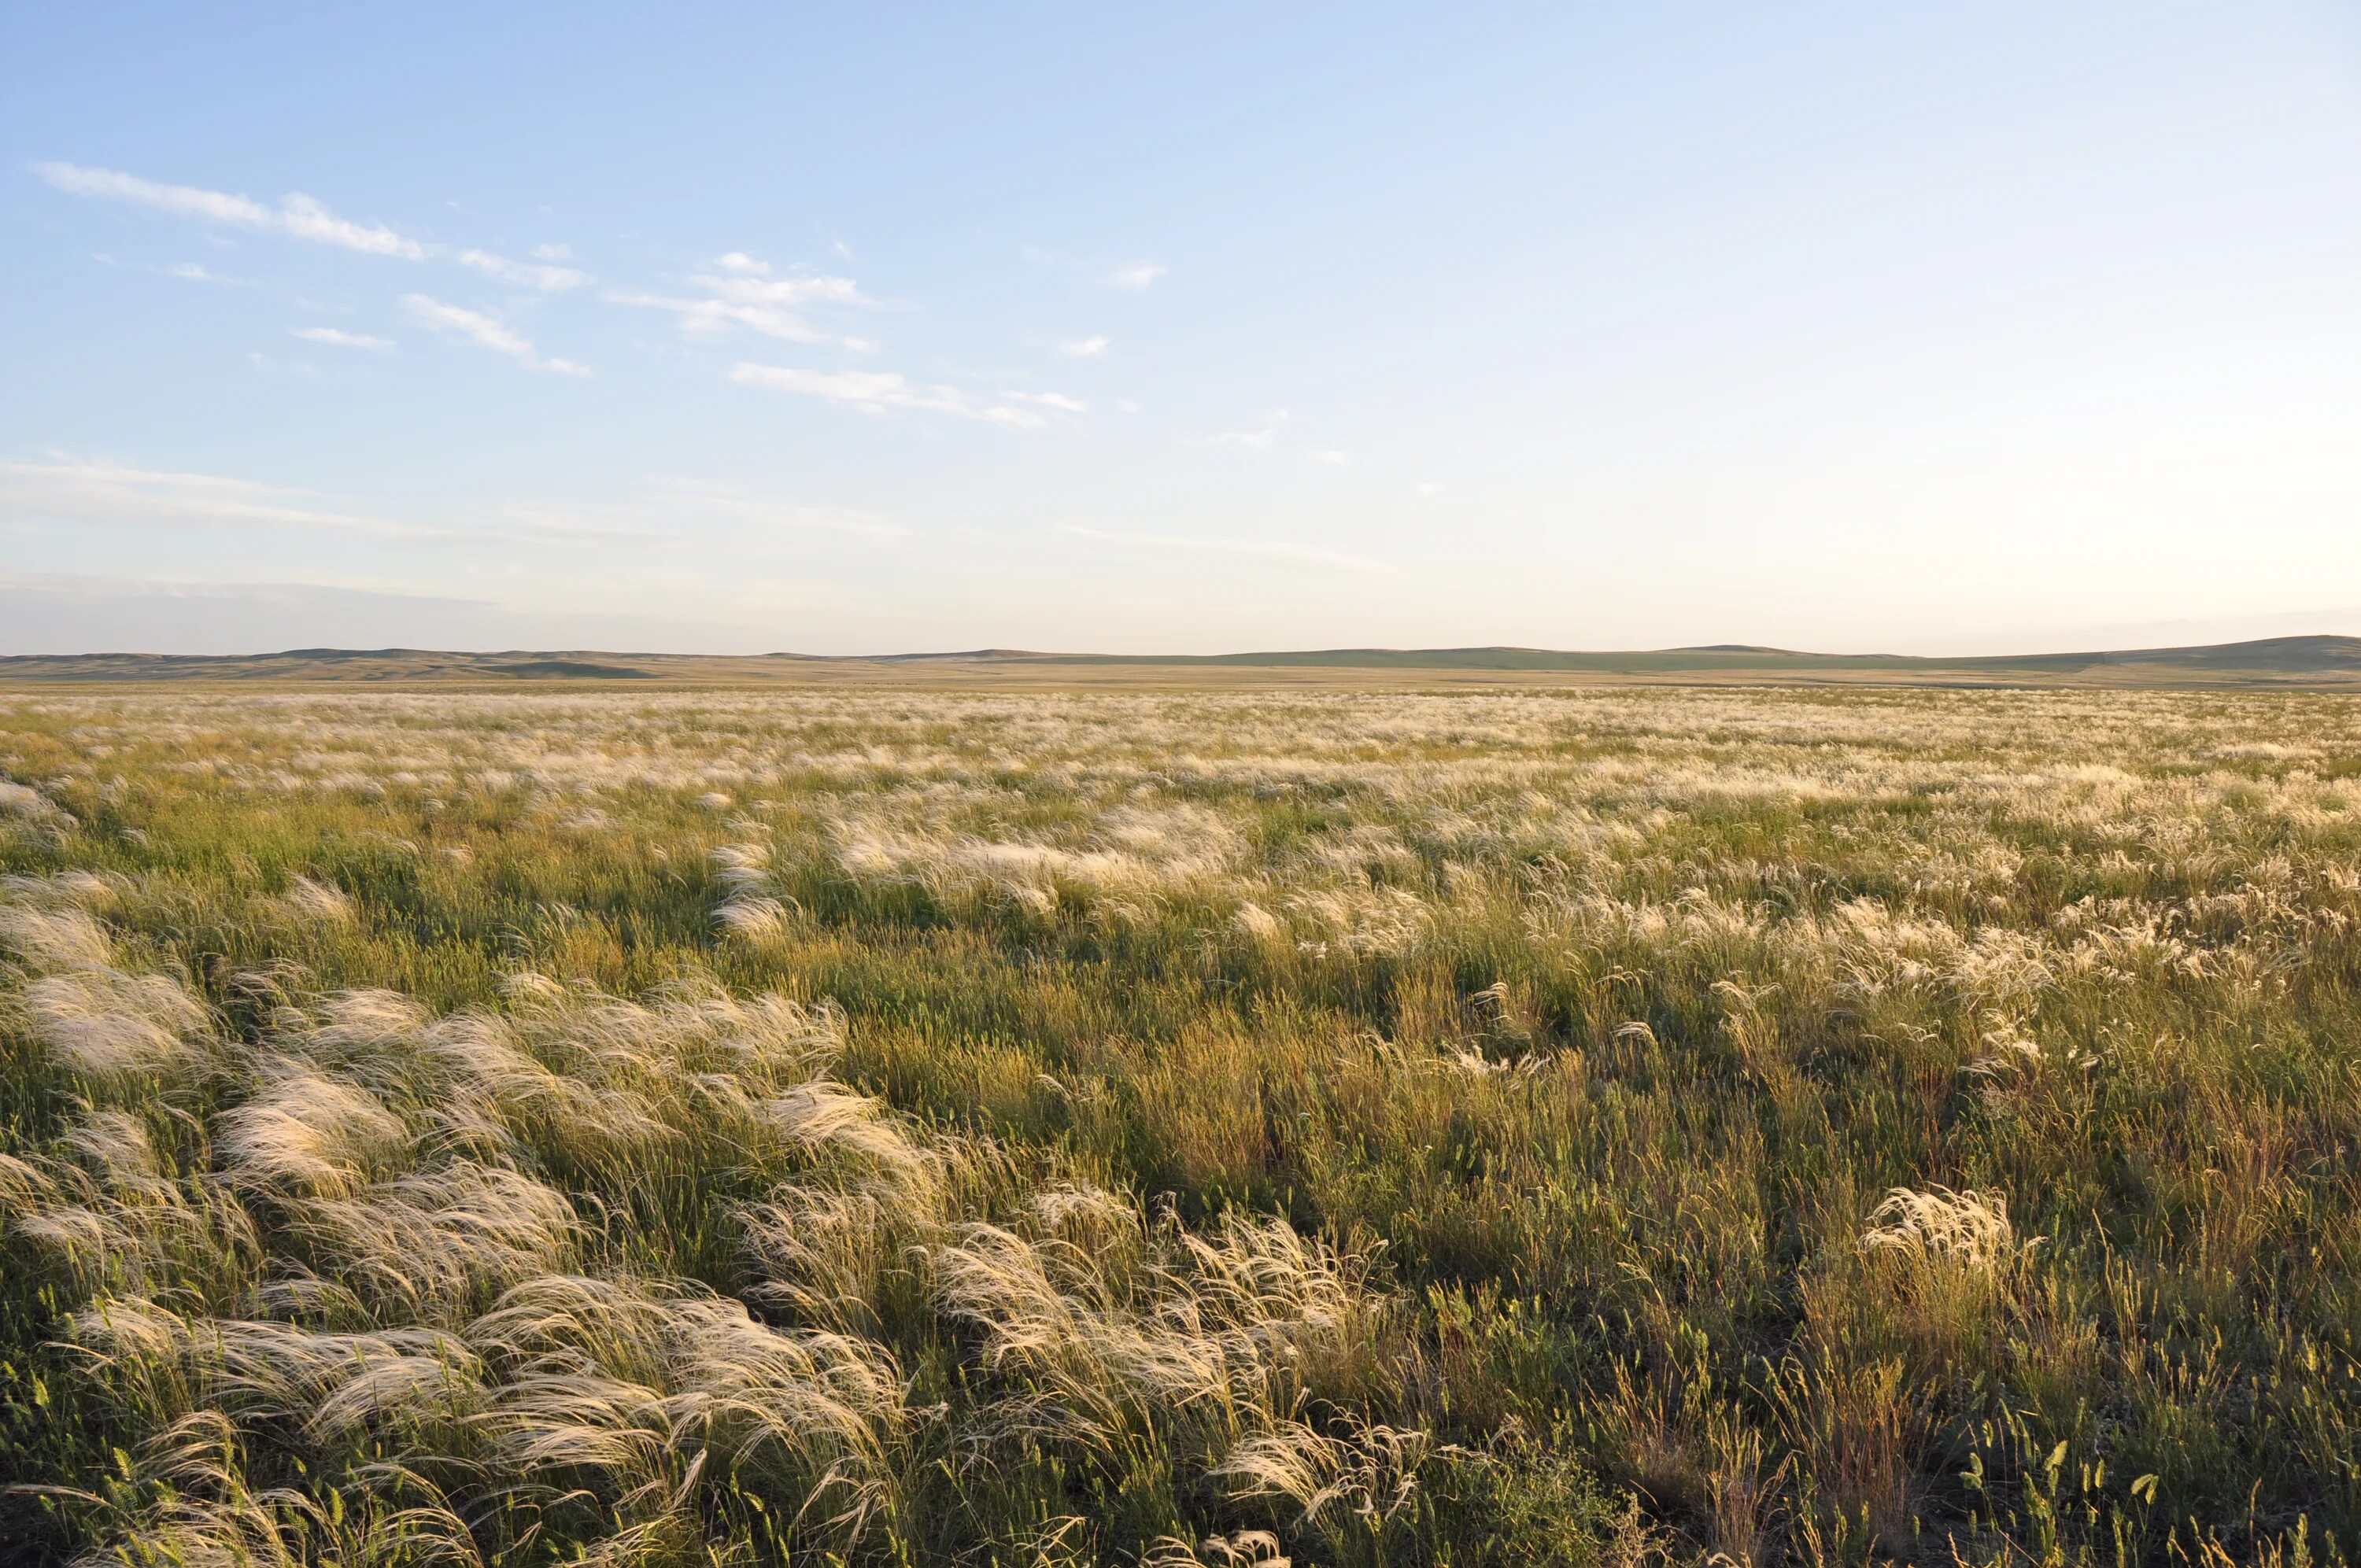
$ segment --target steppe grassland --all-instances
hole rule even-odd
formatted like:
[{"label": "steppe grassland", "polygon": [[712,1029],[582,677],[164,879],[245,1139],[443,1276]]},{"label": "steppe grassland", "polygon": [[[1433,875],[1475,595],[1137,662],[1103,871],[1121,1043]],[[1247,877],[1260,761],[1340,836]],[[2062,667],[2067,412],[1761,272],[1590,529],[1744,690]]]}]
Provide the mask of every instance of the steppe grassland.
[{"label": "steppe grassland", "polygon": [[102,691],[0,695],[0,1535],[32,1558],[141,1563],[868,1563],[2332,1562],[2361,1533],[2361,701],[2293,695],[1746,692],[323,695]]}]

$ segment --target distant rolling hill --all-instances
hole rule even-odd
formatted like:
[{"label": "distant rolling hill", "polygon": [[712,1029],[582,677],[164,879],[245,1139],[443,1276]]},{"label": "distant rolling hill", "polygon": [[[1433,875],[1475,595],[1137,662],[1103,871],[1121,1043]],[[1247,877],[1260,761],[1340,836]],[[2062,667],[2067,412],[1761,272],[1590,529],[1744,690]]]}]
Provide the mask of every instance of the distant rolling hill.
[{"label": "distant rolling hill", "polygon": [[2321,635],[2184,647],[1953,658],[1818,653],[1735,644],[1630,652],[1573,652],[1509,647],[1279,651],[1208,655],[1110,655],[995,649],[844,659],[783,653],[745,657],[573,651],[467,652],[409,650],[306,649],[258,655],[198,656],[126,653],[0,657],[0,684],[184,681],[211,683],[509,685],[522,683],[711,685],[885,683],[1021,685],[1346,683],[1522,684],[1576,683],[2000,685],[2272,685],[2361,689],[2361,638]]},{"label": "distant rolling hill", "polygon": [[1879,654],[1828,654],[1737,644],[1619,652],[1565,652],[1510,647],[1414,650],[1361,649],[1199,655],[1101,655],[1004,654],[999,657],[1071,663],[1345,668],[1515,670],[1646,674],[1754,671],[1802,674],[1884,672],[1905,674],[1968,671],[2057,674],[2110,669],[2171,669],[2191,672],[2361,676],[2361,637],[2306,636],[2177,648],[1952,658]]}]

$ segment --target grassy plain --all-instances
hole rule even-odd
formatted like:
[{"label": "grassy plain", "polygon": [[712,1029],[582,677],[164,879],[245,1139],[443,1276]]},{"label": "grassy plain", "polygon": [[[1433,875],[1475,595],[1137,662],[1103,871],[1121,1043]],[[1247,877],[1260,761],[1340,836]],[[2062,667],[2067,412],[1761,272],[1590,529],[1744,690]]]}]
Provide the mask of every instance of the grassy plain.
[{"label": "grassy plain", "polygon": [[0,1478],[8,1560],[148,1563],[2332,1563],[2361,1534],[2361,697],[2275,692],[1557,690],[247,690],[60,687],[0,694]]}]

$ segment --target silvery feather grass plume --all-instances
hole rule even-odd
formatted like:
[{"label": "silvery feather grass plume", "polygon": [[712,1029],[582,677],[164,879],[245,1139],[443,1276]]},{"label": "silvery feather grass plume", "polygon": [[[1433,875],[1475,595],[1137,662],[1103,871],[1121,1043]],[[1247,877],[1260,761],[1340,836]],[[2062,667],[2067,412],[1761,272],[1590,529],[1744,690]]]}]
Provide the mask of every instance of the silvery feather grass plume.
[{"label": "silvery feather grass plume", "polygon": [[32,902],[0,902],[0,942],[22,962],[38,971],[107,968],[114,960],[114,943],[105,930],[85,909],[68,903],[45,907]]},{"label": "silvery feather grass plume", "polygon": [[710,852],[716,878],[728,891],[728,896],[714,909],[712,917],[718,929],[741,940],[755,941],[785,935],[792,928],[795,915],[792,902],[765,894],[771,852],[766,845],[749,843],[718,846]]},{"label": "silvery feather grass plume", "polygon": [[842,1021],[831,1011],[774,995],[741,999],[688,987],[641,1003],[575,991],[527,973],[510,981],[511,1010],[432,1016],[404,998],[378,991],[342,994],[280,1035],[277,1044],[290,1056],[317,1062],[403,1110],[420,1141],[491,1157],[518,1137],[598,1180],[621,1181],[661,1163],[701,1159],[700,1148],[740,1147],[771,1137],[761,1094],[797,1089],[823,1071],[842,1049]]},{"label": "silvery feather grass plume", "polygon": [[901,1204],[887,1204],[876,1190],[840,1191],[790,1184],[776,1190],[768,1201],[744,1205],[736,1212],[748,1258],[760,1278],[749,1290],[750,1298],[785,1310],[807,1323],[851,1334],[876,1334],[880,1328],[880,1298],[888,1270],[896,1266],[896,1240],[917,1230]]},{"label": "silvery feather grass plume", "polygon": [[1236,1497],[1281,1497],[1298,1508],[1297,1521],[1307,1526],[1356,1524],[1375,1535],[1411,1505],[1418,1496],[1422,1468],[1440,1452],[1431,1433],[1375,1424],[1349,1424],[1345,1436],[1329,1435],[1300,1421],[1287,1420],[1268,1431],[1246,1439],[1209,1474],[1227,1483]]},{"label": "silvery feather grass plume", "polygon": [[90,1357],[97,1384],[117,1409],[155,1421],[169,1421],[188,1414],[199,1405],[202,1386],[192,1376],[187,1354],[192,1327],[190,1320],[132,1290],[121,1295],[100,1293],[66,1317],[65,1325],[71,1342]]},{"label": "silvery feather grass plume", "polygon": [[364,1088],[318,1073],[301,1062],[283,1058],[266,1067],[264,1087],[255,1097],[222,1113],[216,1120],[214,1143],[228,1163],[233,1181],[247,1186],[324,1198],[345,1197],[372,1179],[390,1175],[407,1150],[405,1124]]},{"label": "silvery feather grass plume", "polygon": [[719,992],[683,987],[645,1004],[564,992],[519,995],[519,1009],[510,1017],[521,1041],[559,1070],[609,1083],[653,1082],[673,1073],[731,1073],[764,1088],[806,1080],[831,1064],[842,1048],[842,1019],[829,1007],[807,1005],[774,993],[741,1000]]},{"label": "silvery feather grass plume", "polygon": [[112,1544],[78,1559],[78,1568],[111,1568],[123,1563],[170,1563],[178,1568],[302,1568],[317,1563],[446,1565],[450,1568],[480,1568],[482,1558],[468,1527],[434,1486],[412,1472],[390,1466],[386,1491],[417,1498],[404,1507],[368,1489],[323,1500],[297,1488],[256,1489],[249,1484],[238,1433],[222,1412],[209,1410],[188,1413],[145,1442],[130,1477],[141,1485],[121,1489],[104,1503],[114,1526]]},{"label": "silvery feather grass plume", "polygon": [[1895,1187],[1872,1214],[1861,1244],[1866,1252],[1890,1254],[1914,1263],[1949,1265],[1969,1271],[1986,1271],[2012,1260],[2038,1243],[2016,1244],[2004,1195],[1972,1190],[1956,1191],[1938,1185],[1922,1191]]},{"label": "silvery feather grass plume", "polygon": [[928,1212],[939,1201],[945,1178],[943,1155],[922,1144],[892,1115],[883,1102],[829,1081],[815,1080],[793,1086],[774,1096],[748,1103],[744,1113],[753,1128],[845,1173],[850,1179],[893,1193],[900,1201]]},{"label": "silvery feather grass plume", "polygon": [[246,1423],[276,1422],[296,1426],[314,1443],[342,1437],[373,1422],[398,1415],[453,1421],[479,1405],[481,1366],[474,1354],[456,1336],[429,1329],[325,1333],[271,1320],[187,1319],[133,1298],[96,1302],[74,1317],[76,1338],[109,1361],[172,1366],[190,1400],[216,1407]]},{"label": "silvery feather grass plume", "polygon": [[1234,915],[1234,924],[1242,935],[1251,941],[1259,944],[1275,944],[1285,936],[1285,927],[1279,919],[1251,899],[1242,899]]},{"label": "silvery feather grass plume", "polygon": [[54,1266],[79,1291],[172,1292],[205,1300],[227,1298],[248,1285],[263,1255],[261,1233],[225,1183],[207,1176],[167,1178],[142,1123],[121,1112],[96,1109],[70,1128],[63,1142],[76,1161],[0,1155],[0,1214],[7,1234]]},{"label": "silvery feather grass plume", "polygon": [[1045,1240],[1070,1245],[1093,1260],[1094,1272],[1115,1272],[1138,1260],[1148,1232],[1140,1211],[1131,1200],[1087,1182],[1059,1180],[1045,1186],[1031,1196],[1028,1204],[1032,1223]]},{"label": "silvery feather grass plume", "polygon": [[718,845],[710,853],[716,880],[733,894],[757,889],[763,886],[768,875],[772,851],[766,844],[750,843]]},{"label": "silvery feather grass plume", "polygon": [[118,1193],[154,1194],[165,1184],[162,1163],[147,1122],[122,1109],[97,1108],[86,1112],[65,1130],[64,1144],[70,1154],[106,1189]]},{"label": "silvery feather grass plume", "polygon": [[351,926],[357,916],[351,900],[341,889],[300,874],[291,879],[290,885],[280,900],[280,905],[296,923],[322,927],[340,927]]},{"label": "silvery feather grass plume", "polygon": [[1203,1405],[1218,1422],[1233,1394],[1226,1361],[1217,1347],[1158,1332],[1108,1299],[1106,1287],[1075,1267],[1056,1278],[1053,1259],[1025,1238],[994,1225],[970,1226],[956,1244],[937,1247],[929,1256],[938,1299],[947,1317],[974,1325],[985,1334],[985,1365],[1011,1375],[1014,1388],[994,1423],[1003,1436],[1036,1435],[1074,1442],[1087,1450],[1111,1454],[1126,1433],[1148,1428],[1165,1409]]},{"label": "silvery feather grass plume", "polygon": [[394,1092],[406,1081],[408,1066],[414,1056],[418,1041],[432,1019],[428,1010],[412,998],[379,987],[344,992],[322,1001],[314,1016],[296,1015],[291,1028],[281,1031],[281,1042],[291,1055],[300,1055],[324,1069],[368,1080],[382,1091]]},{"label": "silvery feather grass plume", "polygon": [[36,789],[0,777],[0,824],[59,834],[78,825],[72,815]]},{"label": "silvery feather grass plume", "polygon": [[[1055,1434],[1105,1452],[1125,1433],[1180,1422],[1224,1443],[1269,1422],[1315,1386],[1345,1372],[1347,1382],[1366,1381],[1364,1363],[1388,1354],[1378,1335],[1386,1310],[1357,1281],[1357,1263],[1302,1239],[1279,1220],[1263,1224],[1231,1217],[1211,1237],[1163,1226],[1159,1254],[1127,1266],[1121,1251],[1096,1255],[1054,1235],[1036,1240],[991,1223],[973,1223],[928,1255],[941,1310],[984,1332],[987,1365],[1021,1374],[1035,1391],[1012,1394],[1000,1419],[1005,1431]],[[1071,1219],[1076,1206],[1054,1203],[1051,1213]]]},{"label": "silvery feather grass plume", "polygon": [[170,975],[133,975],[116,968],[114,938],[74,900],[95,900],[109,889],[96,879],[9,879],[9,900],[0,903],[0,942],[37,975],[14,999],[34,1035],[60,1068],[98,1086],[123,1086],[137,1080],[180,1080],[205,1066],[212,1022],[203,1007]]},{"label": "silvery feather grass plume", "polygon": [[717,928],[741,940],[753,941],[782,937],[791,932],[795,917],[791,905],[780,899],[757,895],[737,895],[716,907],[713,916]]},{"label": "silvery feather grass plume", "polygon": [[893,1471],[890,1452],[907,1424],[898,1370],[882,1347],[831,1332],[782,1332],[754,1322],[738,1301],[616,1281],[550,1276],[519,1285],[465,1331],[468,1343],[500,1374],[478,1425],[492,1438],[497,1464],[526,1476],[550,1470],[625,1491],[658,1480],[671,1465],[719,1455],[737,1473],[775,1465],[804,1496],[804,1510],[833,1509],[826,1522],[854,1530],[885,1498]]},{"label": "silvery feather grass plume", "polygon": [[11,875],[0,878],[0,892],[13,899],[45,905],[66,904],[93,907],[106,905],[131,889],[133,883],[120,872],[99,872],[72,867],[44,875]]},{"label": "silvery feather grass plume", "polygon": [[460,1160],[437,1169],[421,1171],[356,1190],[349,1196],[307,1199],[291,1204],[290,1231],[308,1242],[340,1280],[367,1299],[431,1322],[484,1293],[555,1268],[566,1260],[582,1227],[565,1195],[519,1171]]},{"label": "silvery feather grass plume", "polygon": [[1209,1536],[1194,1544],[1176,1537],[1164,1537],[1153,1544],[1143,1561],[1146,1568],[1292,1568],[1292,1559],[1282,1552],[1279,1537],[1269,1530],[1247,1530],[1226,1535]]},{"label": "silvery feather grass plume", "polygon": [[182,1082],[206,1069],[211,1054],[210,1018],[205,1009],[172,977],[161,974],[132,975],[113,968],[91,966],[46,974],[24,987],[19,1002],[33,1036],[60,1069],[96,1086],[120,1091],[142,1081]]}]

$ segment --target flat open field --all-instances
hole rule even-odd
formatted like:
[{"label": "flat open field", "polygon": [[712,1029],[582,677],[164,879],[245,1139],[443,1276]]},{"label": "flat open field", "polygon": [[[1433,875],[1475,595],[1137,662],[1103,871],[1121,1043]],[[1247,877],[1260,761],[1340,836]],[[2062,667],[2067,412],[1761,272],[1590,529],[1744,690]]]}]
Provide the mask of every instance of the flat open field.
[{"label": "flat open field", "polygon": [[1,1558],[151,1564],[1389,1564],[2340,1562],[2361,1536],[2361,696],[2273,692],[1598,690],[1235,691],[147,689],[82,685],[0,696],[0,1485]]}]

